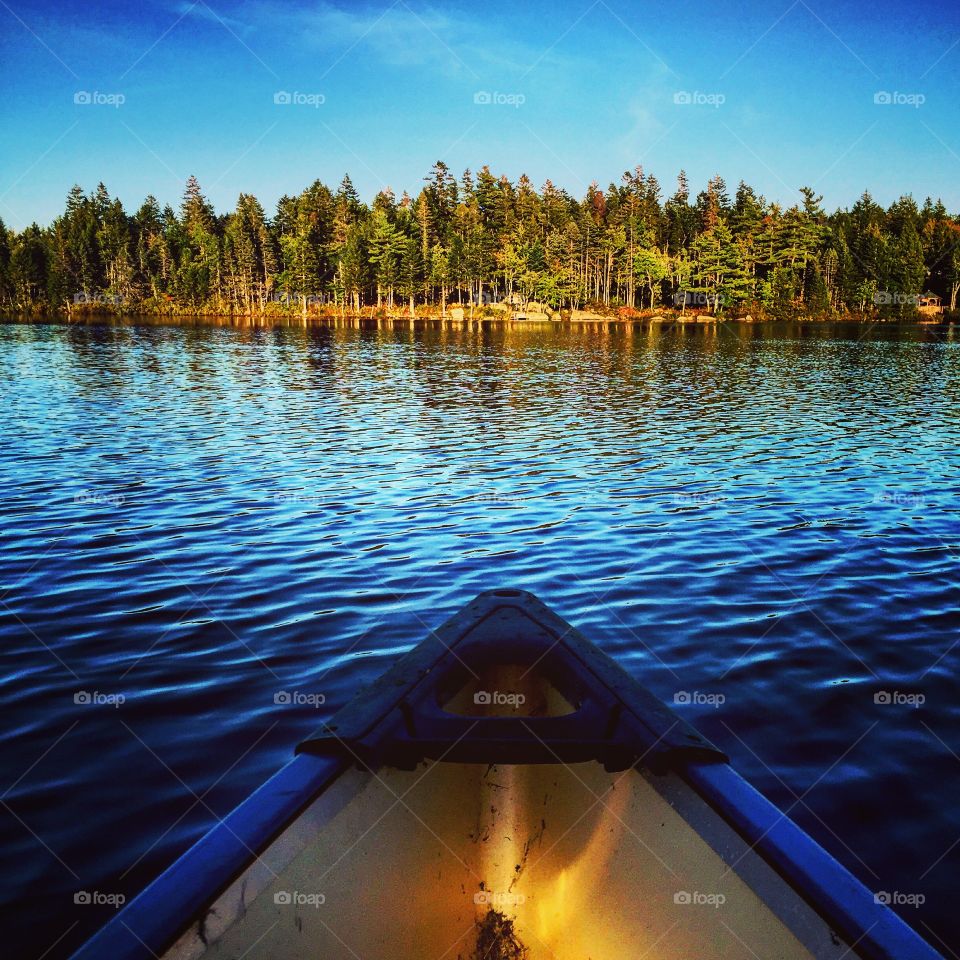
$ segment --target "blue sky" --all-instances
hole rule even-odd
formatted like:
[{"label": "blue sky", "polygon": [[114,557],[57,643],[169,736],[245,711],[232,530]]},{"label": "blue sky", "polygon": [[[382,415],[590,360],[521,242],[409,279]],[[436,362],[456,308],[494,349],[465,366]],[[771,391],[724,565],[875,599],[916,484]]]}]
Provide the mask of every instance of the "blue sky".
[{"label": "blue sky", "polygon": [[[900,5],[881,0],[631,3],[620,0],[563,0],[478,4],[376,3],[191,0],[89,3],[0,0],[0,65],[4,94],[0,108],[0,217],[15,229],[57,216],[73,182],[91,190],[100,180],[132,210],[151,192],[163,203],[178,203],[186,177],[193,172],[219,211],[231,209],[241,191],[257,194],[269,212],[283,193],[296,193],[317,178],[335,186],[347,171],[365,200],[385,185],[414,192],[433,163],[442,158],[456,173],[488,163],[495,173],[528,174],[538,187],[548,177],[579,197],[593,178],[605,185],[639,163],[672,193],[678,169],[686,168],[695,193],[718,172],[733,190],[741,177],[773,201],[791,204],[804,183],[823,193],[828,208],[852,204],[865,188],[884,204],[903,194],[942,196],[951,212],[960,212],[960,6],[925,0]],[[281,91],[302,102],[274,103]]]}]

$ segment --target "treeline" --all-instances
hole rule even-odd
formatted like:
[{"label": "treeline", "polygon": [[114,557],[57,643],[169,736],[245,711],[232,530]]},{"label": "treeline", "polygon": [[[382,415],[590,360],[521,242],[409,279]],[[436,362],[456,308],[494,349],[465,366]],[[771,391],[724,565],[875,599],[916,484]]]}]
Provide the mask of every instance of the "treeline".
[{"label": "treeline", "polygon": [[756,309],[768,315],[858,313],[910,314],[918,295],[932,291],[954,310],[960,285],[960,220],[928,198],[921,207],[908,195],[884,209],[865,192],[852,208],[828,214],[811,188],[800,189],[800,202],[788,208],[767,201],[742,181],[731,199],[723,179],[716,176],[693,198],[684,172],[666,200],[657,179],[638,167],[604,190],[594,183],[579,201],[548,180],[538,192],[525,175],[515,183],[484,168],[457,179],[438,161],[415,198],[383,190],[369,206],[361,202],[348,176],[335,191],[318,181],[295,197],[283,196],[271,218],[252,194],[241,194],[233,213],[217,215],[193,176],[188,180],[179,212],[149,196],[132,216],[102,185],[88,195],[77,185],[69,192],[64,213],[49,226],[9,232],[0,222],[0,308],[17,311],[103,307],[120,310],[257,314],[275,308],[305,311],[318,302],[349,314],[368,307],[411,312],[424,304],[446,312],[448,305],[538,301],[557,308],[599,305],[644,309],[682,301],[706,304],[717,310]]}]

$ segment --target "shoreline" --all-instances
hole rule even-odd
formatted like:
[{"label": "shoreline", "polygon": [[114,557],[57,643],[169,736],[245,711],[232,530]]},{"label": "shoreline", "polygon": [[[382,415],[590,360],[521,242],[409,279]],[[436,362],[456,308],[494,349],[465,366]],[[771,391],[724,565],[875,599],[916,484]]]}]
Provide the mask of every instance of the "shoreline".
[{"label": "shoreline", "polygon": [[674,326],[714,326],[721,324],[769,325],[787,323],[803,323],[825,325],[836,323],[917,326],[950,326],[960,321],[960,315],[946,313],[939,316],[885,317],[874,314],[847,314],[827,315],[801,314],[791,316],[715,315],[704,312],[691,311],[684,314],[667,312],[632,315],[579,311],[580,316],[527,317],[519,318],[481,310],[471,317],[468,310],[456,312],[424,311],[415,314],[369,309],[358,312],[316,311],[306,313],[271,311],[240,313],[196,310],[180,312],[89,310],[82,311],[0,312],[0,322],[29,325],[58,324],[78,326],[117,322],[146,322],[159,323],[202,322],[242,325],[295,325],[355,323],[384,323],[397,326],[427,323],[456,327],[489,324],[517,327],[579,327],[600,326],[639,327]]}]

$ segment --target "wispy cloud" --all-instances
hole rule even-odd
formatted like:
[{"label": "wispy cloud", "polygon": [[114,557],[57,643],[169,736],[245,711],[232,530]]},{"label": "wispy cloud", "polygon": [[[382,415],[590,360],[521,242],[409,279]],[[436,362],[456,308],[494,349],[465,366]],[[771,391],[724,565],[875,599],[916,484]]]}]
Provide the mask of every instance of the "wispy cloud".
[{"label": "wispy cloud", "polygon": [[222,27],[226,26],[242,36],[248,36],[256,32],[256,26],[253,22],[237,18],[229,15],[219,8],[236,10],[234,7],[229,7],[216,0],[209,6],[201,0],[197,3],[192,0],[183,0],[174,6],[173,10],[174,14],[185,19],[195,19],[204,20]]},{"label": "wispy cloud", "polygon": [[[373,60],[387,66],[440,68],[448,75],[476,78],[492,69],[522,72],[539,57],[544,57],[538,69],[575,66],[571,54],[551,50],[543,56],[547,44],[518,40],[488,18],[477,17],[408,0],[389,0],[372,7],[340,6],[325,1],[302,6],[272,0],[255,0],[231,8],[231,25],[242,35],[267,36],[286,47],[290,42],[303,49],[330,54],[331,63],[349,51],[349,55]],[[189,16],[215,19],[201,2]],[[186,0],[178,6],[178,11],[190,7]],[[219,14],[215,1],[210,7]]]},{"label": "wispy cloud", "polygon": [[638,45],[636,35],[623,30],[616,13],[602,0],[585,7],[559,12],[555,20],[543,20],[531,31],[528,12],[518,7],[516,23],[485,13],[439,6],[420,0],[381,0],[373,4],[271,0],[242,0],[227,7],[225,0],[172,0],[171,16],[227,29],[278,74],[309,73],[314,82],[355,67],[429,71],[442,80],[465,80],[482,89],[506,89],[528,93],[538,88],[549,92],[553,100],[568,95],[577,96],[576,88],[598,72],[595,50],[583,40],[585,33],[597,32],[604,37],[605,70],[627,70],[642,85],[659,86],[670,69],[661,59]]}]

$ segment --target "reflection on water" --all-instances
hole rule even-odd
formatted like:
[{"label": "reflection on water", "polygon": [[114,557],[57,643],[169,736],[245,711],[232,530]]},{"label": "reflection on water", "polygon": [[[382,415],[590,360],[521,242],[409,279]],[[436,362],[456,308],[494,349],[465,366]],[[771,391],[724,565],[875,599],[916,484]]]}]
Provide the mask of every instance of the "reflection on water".
[{"label": "reflection on water", "polygon": [[17,910],[7,938],[16,956],[37,957],[70,927],[49,957],[61,956],[111,909],[73,904],[76,890],[131,894],[288,758],[294,743],[474,593],[505,582],[533,590],[730,752],[738,768],[876,890],[925,894],[926,904],[907,913],[956,948],[960,929],[951,901],[958,865],[960,746],[957,550],[960,370],[953,328],[717,326],[677,328],[341,324],[334,326],[0,326],[0,373],[5,391],[0,460],[4,529],[0,552],[6,793],[0,823],[7,862],[1,896]]}]

